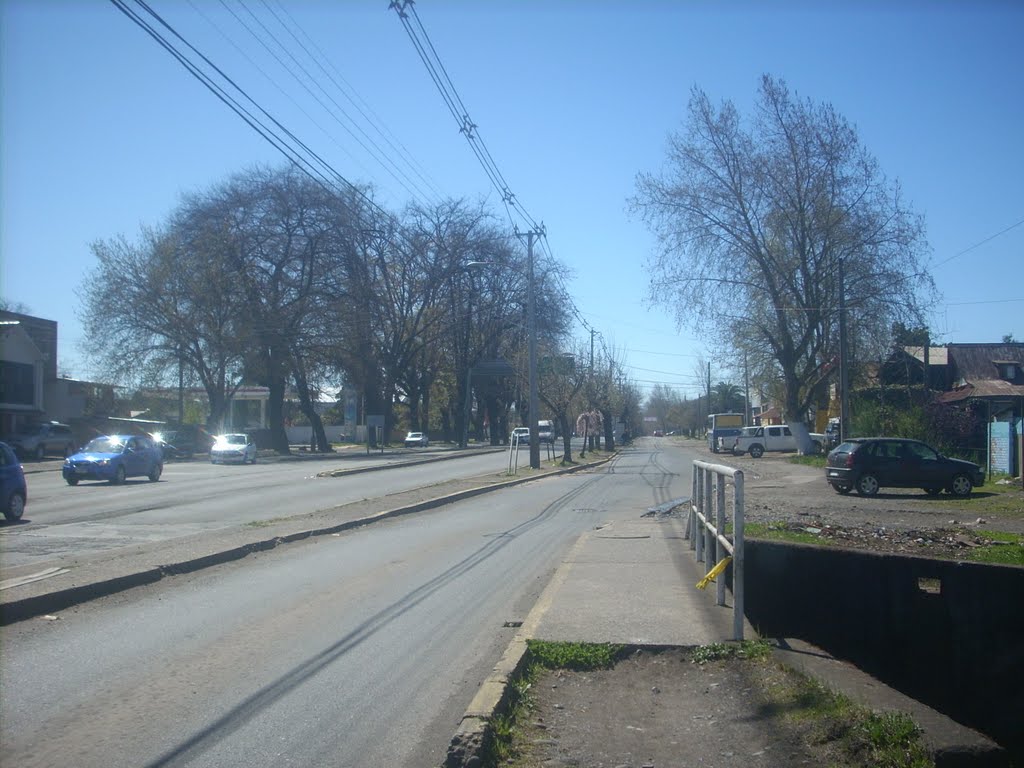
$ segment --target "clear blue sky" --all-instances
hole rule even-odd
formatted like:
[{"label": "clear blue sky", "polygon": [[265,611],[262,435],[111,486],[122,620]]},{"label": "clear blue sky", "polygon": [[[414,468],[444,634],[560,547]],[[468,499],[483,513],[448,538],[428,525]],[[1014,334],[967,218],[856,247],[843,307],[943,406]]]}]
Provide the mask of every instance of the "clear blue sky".
[{"label": "clear blue sky", "polygon": [[[582,317],[627,359],[633,378],[646,387],[661,381],[696,395],[698,355],[713,363],[713,379],[728,378],[726,354],[703,346],[696,331],[676,328],[666,307],[648,308],[645,262],[653,240],[626,210],[637,172],[659,170],[668,133],[682,127],[692,85],[748,110],[764,72],[783,77],[800,96],[830,102],[853,124],[888,176],[900,180],[906,200],[926,218],[936,282],[943,296],[930,322],[938,342],[995,342],[1008,333],[1024,341],[1024,224],[1024,144],[1024,2],[779,3],[420,0],[416,8],[449,74],[512,191],[533,217],[545,223],[552,252],[574,272],[569,284]],[[83,338],[76,291],[94,262],[88,244],[163,223],[183,193],[203,189],[254,163],[281,164],[280,156],[111,3],[104,0],[0,0],[2,153],[2,295],[59,324],[60,371],[76,377],[103,379],[103,372],[87,370],[80,350],[106,340]],[[150,0],[150,6],[351,181],[375,183],[381,200],[396,210],[412,196],[342,128],[341,109],[366,125],[352,105],[332,88],[333,117],[292,79],[237,20],[259,31],[261,22],[298,55],[300,51],[267,8],[286,12],[380,121],[441,195],[500,202],[435,89],[388,0],[226,0],[237,17],[210,0]]]}]

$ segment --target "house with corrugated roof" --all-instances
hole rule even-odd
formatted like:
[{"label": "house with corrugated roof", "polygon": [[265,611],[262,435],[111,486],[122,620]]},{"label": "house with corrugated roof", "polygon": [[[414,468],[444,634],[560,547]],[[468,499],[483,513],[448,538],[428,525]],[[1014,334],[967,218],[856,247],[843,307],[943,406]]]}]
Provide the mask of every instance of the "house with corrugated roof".
[{"label": "house with corrugated roof", "polygon": [[986,407],[987,421],[1000,421],[1019,422],[1024,412],[1024,343],[1001,343],[997,344],[952,344],[947,347],[949,384],[937,398],[938,403],[956,403],[969,401],[982,402]]},{"label": "house with corrugated roof", "polygon": [[1021,473],[1022,440],[1024,411],[1024,342],[950,344],[943,347],[898,347],[878,368],[878,382],[884,386],[903,386],[926,389],[934,393],[934,403],[956,407],[970,407],[985,425],[985,432],[977,436],[990,469],[1017,474]]}]

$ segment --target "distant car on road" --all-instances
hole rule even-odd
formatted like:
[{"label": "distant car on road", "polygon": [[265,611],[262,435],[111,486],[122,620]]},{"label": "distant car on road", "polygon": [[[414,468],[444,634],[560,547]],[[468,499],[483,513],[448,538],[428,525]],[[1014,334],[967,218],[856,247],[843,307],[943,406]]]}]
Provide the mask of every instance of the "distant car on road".
[{"label": "distant car on road", "polygon": [[855,489],[861,496],[874,496],[882,487],[919,487],[930,495],[936,495],[945,490],[954,496],[969,497],[973,489],[984,484],[984,472],[981,467],[971,462],[945,457],[933,448],[917,440],[894,438],[855,438],[843,442],[828,454],[825,471],[825,479],[837,493],[845,494]]},{"label": "distant car on road", "polygon": [[422,432],[408,432],[403,443],[407,447],[429,447],[429,440],[426,434]]},{"label": "distant car on road", "polygon": [[151,436],[157,446],[161,449],[165,461],[173,459],[191,459],[197,448],[194,434],[184,430],[170,430],[162,432],[154,432]]},{"label": "distant car on road", "polygon": [[528,427],[515,427],[511,434],[511,442],[518,445],[529,444],[530,438],[530,431]]},{"label": "distant car on road", "polygon": [[257,460],[257,446],[247,434],[241,433],[230,433],[217,436],[209,452],[210,460],[212,464],[238,462],[242,464],[249,463],[255,464]]},{"label": "distant car on road", "polygon": [[22,517],[27,501],[27,485],[23,469],[16,454],[6,443],[0,442],[0,509],[7,520],[16,521]]},{"label": "distant car on road", "polygon": [[71,428],[67,425],[56,422],[47,422],[28,426],[9,438],[7,442],[10,447],[18,456],[42,461],[46,455],[58,455],[62,457],[66,457],[75,452],[75,443]]},{"label": "distant car on road", "polygon": [[67,457],[62,468],[62,476],[69,485],[77,485],[80,480],[94,480],[105,481],[115,484],[123,484],[128,477],[144,476],[153,482],[159,481],[163,467],[162,452],[149,437],[138,435],[109,435],[94,438],[80,452]]}]

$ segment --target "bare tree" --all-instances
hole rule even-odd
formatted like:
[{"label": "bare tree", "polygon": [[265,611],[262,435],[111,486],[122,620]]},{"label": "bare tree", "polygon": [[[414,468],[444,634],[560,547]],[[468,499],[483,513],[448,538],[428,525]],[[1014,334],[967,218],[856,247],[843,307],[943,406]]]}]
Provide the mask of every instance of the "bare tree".
[{"label": "bare tree", "polygon": [[716,108],[705,93],[695,88],[691,94],[687,132],[670,137],[666,175],[639,174],[632,207],[659,237],[659,249],[650,261],[652,299],[675,308],[679,322],[713,328],[724,344],[741,349],[759,348],[769,350],[776,375],[784,384],[783,408],[805,450],[811,449],[805,424],[808,408],[826,383],[823,364],[837,356],[841,268],[845,268],[845,299],[851,311],[851,331],[860,337],[883,336],[895,320],[919,321],[934,285],[922,265],[926,247],[922,220],[903,203],[898,185],[887,180],[850,125],[830,105],[798,100],[781,80],[764,76],[750,127],[745,128],[734,105],[728,101]]},{"label": "bare tree", "polygon": [[137,244],[120,237],[94,242],[91,248],[98,262],[78,292],[82,303],[78,312],[88,337],[105,341],[86,350],[95,366],[107,371],[114,379],[129,383],[177,384],[179,369],[183,367],[189,380],[198,379],[206,392],[210,408],[206,426],[212,429],[220,424],[230,397],[241,382],[243,356],[240,327],[235,319],[242,305],[231,288],[230,271],[223,260],[216,258],[217,249],[199,236],[186,244],[177,230],[161,231],[144,229]]}]

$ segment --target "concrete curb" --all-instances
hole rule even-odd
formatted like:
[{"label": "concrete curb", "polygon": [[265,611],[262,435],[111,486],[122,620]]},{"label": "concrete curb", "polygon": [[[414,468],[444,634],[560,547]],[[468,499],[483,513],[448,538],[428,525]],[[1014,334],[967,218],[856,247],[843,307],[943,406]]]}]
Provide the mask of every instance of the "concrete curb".
[{"label": "concrete curb", "polygon": [[552,603],[555,594],[565,581],[572,566],[576,553],[582,546],[588,533],[583,533],[577,540],[549,582],[491,673],[484,681],[465,712],[451,740],[443,768],[478,768],[482,763],[482,756],[488,747],[493,733],[492,722],[495,716],[507,711],[510,695],[510,683],[523,672],[528,647],[526,642],[534,636],[542,618]]},{"label": "concrete curb", "polygon": [[[556,469],[539,474],[464,490],[324,527],[303,530],[249,542],[239,546],[190,559],[146,569],[114,578],[68,588],[4,603],[0,607],[0,627],[24,620],[58,612],[82,603],[160,581],[165,577],[191,573],[210,567],[242,559],[252,554],[273,549],[280,545],[305,540],[317,536],[330,535],[395,517],[427,510],[546,477],[568,474],[601,465],[614,458],[614,453],[598,461]],[[376,467],[351,470],[357,472],[370,471]]]}]

